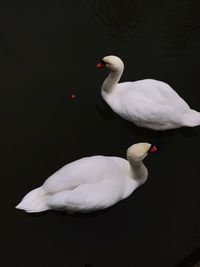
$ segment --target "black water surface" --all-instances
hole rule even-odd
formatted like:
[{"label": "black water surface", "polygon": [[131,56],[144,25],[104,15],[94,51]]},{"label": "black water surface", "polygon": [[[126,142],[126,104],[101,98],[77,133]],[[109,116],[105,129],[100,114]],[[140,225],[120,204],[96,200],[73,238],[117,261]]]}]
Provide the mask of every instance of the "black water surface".
[{"label": "black water surface", "polygon": [[[151,1],[147,0],[117,1],[100,0],[62,1],[14,1],[8,0],[0,2],[0,25],[1,33],[0,52],[1,136],[1,213],[3,234],[1,236],[3,251],[0,256],[3,266],[78,266],[169,267],[176,265],[200,246],[200,193],[199,162],[200,140],[200,128],[166,131],[161,138],[160,150],[145,160],[149,173],[149,178],[146,184],[141,187],[128,199],[107,210],[84,216],[80,215],[72,216],[57,212],[49,212],[32,216],[13,208],[27,192],[43,183],[46,178],[65,164],[84,156],[100,154],[125,157],[127,146],[140,141],[155,142],[157,132],[137,127],[117,117],[101,100],[100,85],[108,72],[94,68],[97,62],[105,55],[114,54],[120,56],[126,65],[121,81],[132,81],[145,78],[153,78],[167,82],[195,109],[200,110],[200,2],[195,0]],[[71,99],[73,93],[77,98]]]}]

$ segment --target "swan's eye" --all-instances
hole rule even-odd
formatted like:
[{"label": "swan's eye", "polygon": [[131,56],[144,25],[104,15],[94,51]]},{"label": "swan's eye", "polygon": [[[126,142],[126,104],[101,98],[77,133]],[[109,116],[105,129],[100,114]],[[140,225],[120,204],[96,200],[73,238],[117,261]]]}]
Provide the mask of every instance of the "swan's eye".
[{"label": "swan's eye", "polygon": [[151,145],[150,150],[149,148],[148,153],[152,153],[157,151],[157,147],[155,145]]},{"label": "swan's eye", "polygon": [[106,64],[105,61],[102,60],[101,62],[97,64],[97,68],[104,68]]}]

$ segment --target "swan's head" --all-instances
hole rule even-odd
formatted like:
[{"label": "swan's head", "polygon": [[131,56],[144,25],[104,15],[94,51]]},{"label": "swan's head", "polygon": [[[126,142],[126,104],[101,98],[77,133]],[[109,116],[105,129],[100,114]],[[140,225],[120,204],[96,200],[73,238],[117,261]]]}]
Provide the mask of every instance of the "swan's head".
[{"label": "swan's head", "polygon": [[152,145],[148,143],[137,143],[128,148],[127,153],[127,159],[129,160],[133,160],[135,162],[139,162],[141,161],[150,153],[157,151],[157,150],[156,146]]},{"label": "swan's head", "polygon": [[122,60],[119,57],[112,55],[108,56],[105,56],[100,63],[97,64],[97,68],[102,68],[106,67],[111,70],[113,71],[122,70],[124,69],[124,65]]}]

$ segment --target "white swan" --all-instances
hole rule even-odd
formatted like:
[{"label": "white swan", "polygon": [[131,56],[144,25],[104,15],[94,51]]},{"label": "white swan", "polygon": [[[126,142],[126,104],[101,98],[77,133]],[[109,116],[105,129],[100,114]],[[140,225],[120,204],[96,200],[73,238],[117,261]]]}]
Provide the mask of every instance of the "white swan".
[{"label": "white swan", "polygon": [[127,160],[119,157],[95,156],[83,158],[66,165],[46,180],[43,185],[29,192],[16,207],[17,209],[21,209],[31,213],[34,212],[40,212],[52,209],[56,209],[65,210],[69,212],[89,212],[109,207],[121,200],[126,198],[139,186],[147,180],[148,172],[142,161],[146,157],[149,152],[154,152],[156,148],[147,143],[139,143],[131,146],[127,151]]},{"label": "white swan", "polygon": [[115,56],[105,56],[101,63],[97,64],[97,68],[102,68],[105,66],[111,71],[103,83],[101,91],[103,98],[111,108],[112,110],[125,119],[132,122],[138,126],[158,130],[164,130],[186,126],[191,127],[200,125],[200,112],[191,109],[185,101],[166,83],[152,79],[146,79],[133,82],[128,82],[118,83],[124,70],[124,65],[121,59]]}]

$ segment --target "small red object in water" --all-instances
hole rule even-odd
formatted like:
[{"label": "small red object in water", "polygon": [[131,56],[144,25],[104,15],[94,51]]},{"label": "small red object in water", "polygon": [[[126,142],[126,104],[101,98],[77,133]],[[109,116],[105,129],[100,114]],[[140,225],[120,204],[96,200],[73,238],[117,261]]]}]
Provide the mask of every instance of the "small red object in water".
[{"label": "small red object in water", "polygon": [[158,150],[156,146],[153,146],[150,150],[149,152],[152,153],[157,151]]},{"label": "small red object in water", "polygon": [[105,63],[99,63],[95,66],[98,68],[104,68],[105,67]]},{"label": "small red object in water", "polygon": [[70,97],[71,101],[72,100],[76,99],[76,95],[75,94],[71,94]]}]

